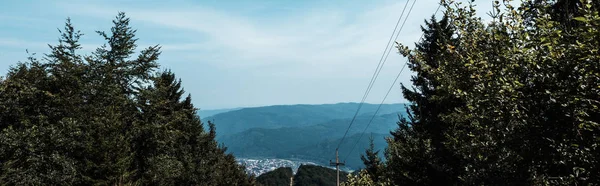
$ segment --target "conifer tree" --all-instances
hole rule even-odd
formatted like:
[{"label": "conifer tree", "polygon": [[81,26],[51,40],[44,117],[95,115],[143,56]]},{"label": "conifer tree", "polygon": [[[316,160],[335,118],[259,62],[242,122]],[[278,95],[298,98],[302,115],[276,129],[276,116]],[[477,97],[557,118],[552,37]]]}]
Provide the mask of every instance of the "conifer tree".
[{"label": "conifer tree", "polygon": [[[439,183],[450,184],[457,183],[455,169],[458,161],[444,144],[449,126],[447,122],[443,120],[443,116],[452,112],[454,108],[461,104],[460,100],[439,87],[444,83],[437,76],[437,69],[445,63],[452,63],[451,56],[445,50],[446,45],[456,45],[456,41],[453,37],[454,31],[447,16],[445,16],[439,21],[434,17],[425,22],[426,26],[422,28],[424,35],[423,40],[416,44],[415,55],[409,56],[409,68],[417,74],[410,79],[413,83],[413,88],[402,87],[404,97],[412,103],[407,109],[409,116],[408,120],[402,119],[399,123],[399,128],[392,133],[393,138],[387,141],[390,145],[386,154],[387,155],[389,172],[396,182],[395,184],[424,185]],[[408,158],[412,156],[420,157]]]},{"label": "conifer tree", "polygon": [[381,160],[379,156],[379,150],[375,150],[373,137],[371,135],[370,139],[369,148],[365,150],[365,154],[361,156],[361,160],[362,160],[366,170],[370,177],[374,182],[378,182],[383,173],[382,171],[383,165]]},{"label": "conifer tree", "polygon": [[[444,180],[444,185],[545,185],[552,184],[569,185],[592,184],[598,182],[597,147],[600,128],[598,119],[600,115],[598,91],[598,51],[599,15],[594,1],[580,1],[576,7],[578,13],[568,14],[567,19],[559,19],[562,15],[553,10],[558,6],[554,1],[538,1],[532,6],[513,7],[509,0],[505,0],[502,4],[496,0],[494,4],[496,14],[490,14],[493,21],[486,23],[476,16],[473,2],[466,5],[444,0],[447,17],[454,30],[451,35],[455,42],[440,42],[440,50],[433,53],[439,56],[437,67],[422,65],[428,51],[418,48],[411,50],[401,45],[400,52],[409,58],[411,66],[417,62],[419,68],[412,68],[417,74],[417,79],[422,78],[430,81],[412,81],[417,91],[405,91],[405,97],[412,102],[408,119],[402,119],[398,129],[392,133],[393,138],[388,141],[386,173],[397,184],[420,185],[436,185],[435,181]],[[426,85],[422,82],[434,82],[424,87],[437,93],[427,95],[418,87]],[[430,104],[429,109],[419,109]],[[532,5],[530,1],[522,5]]]},{"label": "conifer tree", "polygon": [[233,156],[226,153],[226,149],[218,146],[215,140],[216,133],[214,125],[209,122],[210,130],[205,130],[191,102],[191,96],[183,97],[184,92],[180,82],[171,71],[155,73],[160,49],[158,45],[143,49],[137,57],[132,57],[137,46],[135,32],[129,25],[129,20],[124,13],[119,13],[115,19],[110,33],[97,32],[108,42],[87,57],[77,54],[81,48],[78,41],[82,34],[75,30],[68,18],[57,45],[49,45],[51,52],[41,61],[32,56],[27,61],[11,68],[5,79],[0,79],[0,183],[15,185],[118,185],[129,184],[154,185],[254,185],[253,177],[246,175],[243,166],[237,164]]}]

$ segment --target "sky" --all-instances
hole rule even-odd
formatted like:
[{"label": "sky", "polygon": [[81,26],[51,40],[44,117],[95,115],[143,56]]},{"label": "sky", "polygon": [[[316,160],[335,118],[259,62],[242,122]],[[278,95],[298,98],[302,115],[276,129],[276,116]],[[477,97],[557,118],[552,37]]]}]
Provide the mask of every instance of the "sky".
[{"label": "sky", "polygon": [[[137,30],[138,49],[158,44],[163,47],[159,62],[161,69],[169,69],[181,79],[185,91],[191,94],[194,105],[201,110],[287,104],[317,104],[347,102],[360,102],[380,59],[399,16],[407,0],[377,0],[371,1],[353,0],[250,0],[224,1],[220,0],[170,1],[115,0],[96,1],[4,0],[0,8],[0,76],[4,76],[10,67],[20,61],[25,61],[29,55],[26,50],[38,57],[49,51],[47,44],[57,44],[59,35],[57,28],[63,28],[65,19],[70,17],[74,26],[85,34],[80,41],[83,47],[81,54],[88,54],[97,47],[105,43],[95,31],[109,31],[112,24],[111,20],[121,11],[131,18],[130,26]],[[421,35],[420,25],[434,14],[440,0],[418,0],[415,5],[396,41],[412,47]],[[379,104],[406,60],[393,48],[366,102]],[[410,85],[411,72],[406,68],[385,102],[390,103],[405,103],[401,93],[399,83]],[[491,9],[491,0],[478,0],[478,14],[484,18]]]}]

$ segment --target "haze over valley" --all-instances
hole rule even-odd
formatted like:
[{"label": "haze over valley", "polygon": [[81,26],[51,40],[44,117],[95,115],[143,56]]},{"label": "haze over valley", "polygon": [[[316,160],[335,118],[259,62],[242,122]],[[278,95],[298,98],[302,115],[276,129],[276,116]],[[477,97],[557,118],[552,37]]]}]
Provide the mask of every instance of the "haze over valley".
[{"label": "haze over valley", "polygon": [[[335,159],[335,149],[352,119],[360,103],[339,103],[337,104],[307,105],[280,105],[260,107],[242,108],[228,110],[206,111],[206,116],[202,116],[202,112],[198,112],[203,122],[212,121],[216,124],[217,132],[217,141],[224,144],[237,158],[264,159],[281,159],[311,162],[324,166],[329,166],[329,160]],[[373,116],[380,104],[363,104],[361,110],[355,119],[353,126],[348,132],[347,136],[340,149],[341,158],[347,158],[345,170],[354,170],[364,167],[360,157],[369,146],[369,139],[373,138],[376,149],[382,150],[387,146],[384,137],[389,136],[389,132],[395,129],[400,117],[405,116],[405,104],[382,104],[375,116]],[[366,133],[361,137],[362,131]],[[366,128],[370,120],[371,124]],[[354,147],[353,152],[349,151]]]}]

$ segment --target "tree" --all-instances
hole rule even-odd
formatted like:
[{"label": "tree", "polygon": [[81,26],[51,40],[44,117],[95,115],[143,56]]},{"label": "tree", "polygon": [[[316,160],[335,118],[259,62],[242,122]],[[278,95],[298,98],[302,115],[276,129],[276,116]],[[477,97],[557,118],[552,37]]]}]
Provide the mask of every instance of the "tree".
[{"label": "tree", "polygon": [[[336,170],[330,168],[313,165],[301,165],[298,169],[297,173],[294,177],[294,185],[299,186],[313,186],[317,185],[322,186],[331,186],[336,185],[337,179],[337,175]],[[340,171],[340,182],[346,181],[347,173]]]},{"label": "tree", "polygon": [[[403,95],[411,104],[407,109],[409,120],[402,119],[399,123],[399,128],[392,133],[393,138],[387,141],[390,145],[386,154],[388,161],[391,176],[396,180],[395,184],[424,185],[439,183],[448,184],[457,183],[456,176],[457,158],[453,156],[444,143],[447,139],[447,134],[450,124],[443,120],[443,116],[452,112],[458,106],[464,103],[440,87],[447,80],[438,78],[438,68],[443,68],[446,63],[457,63],[452,61],[451,56],[445,49],[447,45],[456,45],[457,40],[453,38],[454,30],[448,17],[444,16],[439,22],[433,16],[429,22],[425,21],[426,27],[422,27],[424,34],[423,40],[416,44],[415,54],[409,54],[409,68],[417,74],[411,78],[413,85],[412,90],[402,85]],[[406,158],[417,155],[421,157]],[[397,168],[406,170],[393,170]]]},{"label": "tree", "polygon": [[[495,14],[490,14],[493,21],[486,23],[476,16],[473,1],[466,5],[449,1],[443,1],[448,21],[454,30],[447,35],[450,39],[430,39],[426,30],[424,43],[435,41],[436,45],[428,45],[424,51],[421,44],[413,51],[403,45],[399,46],[400,52],[409,58],[409,63],[417,74],[413,81],[416,91],[404,91],[405,96],[411,103],[408,120],[404,117],[399,123],[399,128],[392,133],[386,153],[386,175],[398,184],[419,185],[432,185],[434,181],[445,180],[446,185],[500,185],[592,184],[598,182],[598,141],[600,134],[599,87],[599,70],[594,63],[600,56],[597,49],[600,17],[594,1],[581,1],[575,5],[576,13],[559,11],[566,1],[528,1],[518,8],[513,7],[509,0],[494,2]],[[437,63],[426,62],[433,53]]]},{"label": "tree", "polygon": [[341,185],[346,186],[388,186],[392,185],[389,180],[388,180],[384,182],[378,181],[380,182],[376,181],[373,180],[368,172],[364,170],[362,170],[357,174],[359,175],[352,174],[348,174],[347,181],[342,183]]},{"label": "tree", "polygon": [[380,177],[382,176],[382,162],[379,156],[379,150],[375,151],[374,146],[374,140],[372,136],[370,138],[369,148],[365,150],[365,155],[361,155],[361,159],[365,165],[365,169],[369,176],[374,182],[378,182]]},{"label": "tree", "polygon": [[0,80],[0,183],[21,185],[40,185],[45,184],[64,185],[111,185],[116,184],[171,185],[254,185],[253,177],[246,175],[242,166],[236,163],[234,157],[226,152],[226,148],[218,146],[215,140],[216,131],[213,123],[208,122],[209,130],[205,130],[191,102],[191,95],[182,98],[184,92],[181,84],[170,71],[155,73],[160,47],[156,45],[143,49],[137,57],[132,57],[136,48],[135,30],[129,27],[129,20],[124,13],[119,13],[109,34],[97,31],[108,42],[87,57],[78,54],[80,47],[78,40],[82,34],[75,30],[68,18],[57,46],[49,45],[51,52],[45,56],[43,62],[31,56],[28,61],[11,68],[5,79]]},{"label": "tree", "polygon": [[293,173],[292,168],[288,167],[281,167],[263,174],[257,177],[257,181],[258,185],[269,186],[284,186],[290,185],[292,180],[290,179],[294,176]]}]

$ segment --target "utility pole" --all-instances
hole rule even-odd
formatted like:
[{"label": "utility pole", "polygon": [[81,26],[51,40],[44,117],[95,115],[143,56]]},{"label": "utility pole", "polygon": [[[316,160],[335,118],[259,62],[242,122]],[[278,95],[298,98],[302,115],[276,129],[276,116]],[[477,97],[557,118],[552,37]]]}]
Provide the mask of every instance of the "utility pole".
[{"label": "utility pole", "polygon": [[343,166],[346,164],[344,163],[339,162],[338,149],[337,147],[336,149],[336,161],[335,163],[330,161],[330,166],[336,165],[334,166],[336,166],[337,176],[337,186],[341,185],[340,184],[340,178],[339,171],[340,173],[339,167],[340,165]]}]

